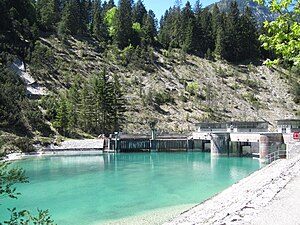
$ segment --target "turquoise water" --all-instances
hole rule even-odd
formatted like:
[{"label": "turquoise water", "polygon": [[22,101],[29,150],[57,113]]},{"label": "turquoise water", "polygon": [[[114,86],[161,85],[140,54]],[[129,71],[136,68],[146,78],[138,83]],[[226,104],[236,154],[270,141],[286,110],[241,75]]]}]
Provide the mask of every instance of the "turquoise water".
[{"label": "turquoise water", "polygon": [[31,183],[18,185],[18,189],[22,194],[17,200],[7,199],[1,200],[0,210],[2,220],[9,217],[3,214],[7,208],[16,206],[19,210],[24,209],[30,209],[35,212],[37,208],[42,209],[49,209],[54,221],[61,225],[100,224],[113,219],[119,219],[145,213],[155,209],[170,207],[187,204],[196,204],[223,190],[253,172],[259,169],[259,162],[250,158],[211,158],[209,153],[191,152],[187,153],[145,153],[109,154],[94,156],[51,156],[33,157],[14,162],[13,165],[24,168]]}]

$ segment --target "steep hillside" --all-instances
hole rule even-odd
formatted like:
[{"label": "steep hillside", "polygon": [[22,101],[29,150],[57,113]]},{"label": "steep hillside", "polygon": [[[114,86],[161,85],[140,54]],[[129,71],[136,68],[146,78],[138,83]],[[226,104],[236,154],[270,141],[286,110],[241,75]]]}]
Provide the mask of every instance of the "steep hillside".
[{"label": "steep hillside", "polygon": [[149,131],[148,121],[154,119],[158,120],[157,127],[160,131],[171,132],[183,132],[193,130],[193,124],[201,121],[264,120],[273,125],[276,119],[294,117],[300,107],[293,102],[294,97],[291,93],[291,80],[295,79],[292,73],[279,68],[270,69],[263,66],[246,65],[234,66],[222,61],[209,61],[195,56],[187,55],[175,50],[171,52],[156,50],[151,54],[130,49],[119,51],[113,48],[105,51],[101,48],[101,44],[95,41],[81,40],[73,38],[60,42],[55,36],[48,38],[41,38],[40,43],[33,54],[32,65],[29,65],[31,74],[41,86],[46,87],[49,91],[58,93],[62,89],[68,89],[76,79],[86,79],[106,69],[111,77],[114,73],[119,76],[127,101],[126,121],[123,131],[137,133]]}]

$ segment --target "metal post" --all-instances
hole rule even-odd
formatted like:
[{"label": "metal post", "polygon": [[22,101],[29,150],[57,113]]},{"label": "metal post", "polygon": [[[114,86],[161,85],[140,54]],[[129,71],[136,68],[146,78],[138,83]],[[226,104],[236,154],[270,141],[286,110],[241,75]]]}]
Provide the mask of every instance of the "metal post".
[{"label": "metal post", "polygon": [[117,142],[118,136],[118,132],[116,132],[118,131],[114,132],[115,136],[115,146],[114,149],[116,153],[117,151]]}]

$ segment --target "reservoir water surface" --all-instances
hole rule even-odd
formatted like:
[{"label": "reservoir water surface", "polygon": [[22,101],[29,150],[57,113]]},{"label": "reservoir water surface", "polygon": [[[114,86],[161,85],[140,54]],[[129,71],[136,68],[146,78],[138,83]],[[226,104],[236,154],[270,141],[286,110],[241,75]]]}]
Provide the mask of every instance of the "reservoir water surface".
[{"label": "reservoir water surface", "polygon": [[17,190],[23,194],[17,200],[11,199],[2,199],[0,207],[1,221],[8,219],[9,215],[5,214],[6,208],[29,209],[36,213],[36,208],[43,209],[49,209],[50,213],[57,224],[62,225],[82,225],[101,224],[111,221],[144,214],[158,209],[198,203],[220,192],[260,168],[259,162],[250,158],[225,157],[217,158],[211,158],[210,153],[192,152],[183,152],[181,153],[130,153],[106,154],[94,156],[85,155],[71,156],[36,156],[13,162],[12,165],[24,168],[29,179],[30,183],[17,185]]}]

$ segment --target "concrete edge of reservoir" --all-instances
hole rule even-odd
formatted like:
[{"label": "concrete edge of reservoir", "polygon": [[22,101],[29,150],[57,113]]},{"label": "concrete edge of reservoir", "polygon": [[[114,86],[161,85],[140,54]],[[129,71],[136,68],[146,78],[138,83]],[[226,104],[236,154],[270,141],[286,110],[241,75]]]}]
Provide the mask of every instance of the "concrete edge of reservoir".
[{"label": "concrete edge of reservoir", "polygon": [[[296,187],[300,186],[300,154],[290,159],[280,159],[266,166],[240,181],[224,191],[184,212],[177,217],[164,224],[165,225],[186,224],[246,224],[261,225],[263,220],[267,224],[296,224],[300,221],[300,217],[299,213],[292,213],[300,209],[300,193]],[[293,147],[300,149],[300,142]],[[290,207],[281,206],[280,210],[279,207],[283,203]],[[297,223],[293,223],[293,221],[298,221]]]}]

